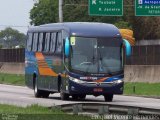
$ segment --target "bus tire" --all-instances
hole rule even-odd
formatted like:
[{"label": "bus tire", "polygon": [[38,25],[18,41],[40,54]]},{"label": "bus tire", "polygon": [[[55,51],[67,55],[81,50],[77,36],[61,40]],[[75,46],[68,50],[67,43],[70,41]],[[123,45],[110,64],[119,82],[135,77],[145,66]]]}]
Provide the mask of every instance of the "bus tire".
[{"label": "bus tire", "polygon": [[79,94],[79,98],[82,100],[85,100],[86,96],[87,95],[82,95],[84,94],[80,95]]},{"label": "bus tire", "polygon": [[61,86],[61,78],[62,77],[58,76],[58,92],[60,92]]},{"label": "bus tire", "polygon": [[51,92],[45,91],[42,92],[42,97],[44,98],[48,98],[50,93]]},{"label": "bus tire", "polygon": [[75,94],[73,94],[72,97],[73,100],[78,100],[78,98],[79,96]]},{"label": "bus tire", "polygon": [[34,86],[34,95],[37,99],[38,98],[42,96],[42,91],[41,91],[38,89],[37,80],[35,76],[34,76],[33,80]]},{"label": "bus tire", "polygon": [[69,98],[69,94],[63,92],[62,83],[60,89],[60,94],[61,100],[68,100]]},{"label": "bus tire", "polygon": [[105,97],[104,98],[106,102],[112,102],[113,98],[113,94],[107,94],[103,96]]}]

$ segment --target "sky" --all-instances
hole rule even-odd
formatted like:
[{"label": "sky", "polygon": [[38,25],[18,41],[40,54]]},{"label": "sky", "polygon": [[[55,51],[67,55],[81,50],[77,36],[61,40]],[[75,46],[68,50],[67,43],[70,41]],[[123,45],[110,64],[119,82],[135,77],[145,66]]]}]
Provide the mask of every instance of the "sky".
[{"label": "sky", "polygon": [[30,26],[30,22],[29,15],[30,17],[29,13],[32,8],[34,4],[34,0],[0,0],[0,31],[4,29],[5,29],[6,25],[7,27],[12,26],[18,26],[16,27],[12,27],[15,29],[19,30],[21,32],[26,34],[28,27],[26,26]]}]

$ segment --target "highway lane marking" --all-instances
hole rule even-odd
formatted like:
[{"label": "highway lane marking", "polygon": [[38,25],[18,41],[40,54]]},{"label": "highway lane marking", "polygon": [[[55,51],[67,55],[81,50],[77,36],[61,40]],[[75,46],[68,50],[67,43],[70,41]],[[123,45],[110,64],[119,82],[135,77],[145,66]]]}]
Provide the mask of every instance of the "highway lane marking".
[{"label": "highway lane marking", "polygon": [[32,93],[24,93],[26,92],[21,93],[16,91],[10,91],[4,90],[0,90],[0,94],[6,94],[4,93],[8,94],[21,95],[25,95],[23,94],[28,95],[32,95]]},{"label": "highway lane marking", "polygon": [[18,98],[25,99],[33,99],[31,100],[36,99],[38,98],[25,97],[20,97]]},{"label": "highway lane marking", "polygon": [[26,88],[25,89],[29,87],[23,86],[18,86],[12,85],[0,84],[0,86],[2,86],[6,87],[4,86],[8,87],[6,86],[11,87],[22,88]]},{"label": "highway lane marking", "polygon": [[29,97],[19,97],[19,98],[23,99],[27,99],[34,100],[32,99],[37,100],[51,100],[53,99],[41,98],[36,98],[31,96]]}]

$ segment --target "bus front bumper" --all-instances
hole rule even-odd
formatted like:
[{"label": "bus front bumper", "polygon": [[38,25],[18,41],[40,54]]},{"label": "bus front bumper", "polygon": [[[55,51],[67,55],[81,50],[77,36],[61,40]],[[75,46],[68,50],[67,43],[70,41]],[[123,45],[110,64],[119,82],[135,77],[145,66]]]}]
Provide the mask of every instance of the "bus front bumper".
[{"label": "bus front bumper", "polygon": [[104,82],[100,83],[85,83],[83,84],[74,82],[74,81],[69,80],[69,87],[68,85],[69,94],[80,94],[93,95],[97,95],[112,94],[123,94],[123,90],[124,82],[122,81],[119,83],[102,83]]}]

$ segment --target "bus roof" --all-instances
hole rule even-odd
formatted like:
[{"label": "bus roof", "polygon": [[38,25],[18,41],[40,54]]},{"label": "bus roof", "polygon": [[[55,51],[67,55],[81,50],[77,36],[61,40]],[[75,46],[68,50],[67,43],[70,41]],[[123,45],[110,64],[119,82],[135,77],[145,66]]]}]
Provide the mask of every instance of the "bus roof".
[{"label": "bus roof", "polygon": [[38,26],[33,27],[28,30],[28,32],[32,32],[49,31],[55,31],[64,29],[65,30],[71,35],[76,36],[93,37],[121,37],[120,33],[118,28],[111,24],[102,23],[92,22],[66,22],[64,23],[56,23],[46,24]]}]

